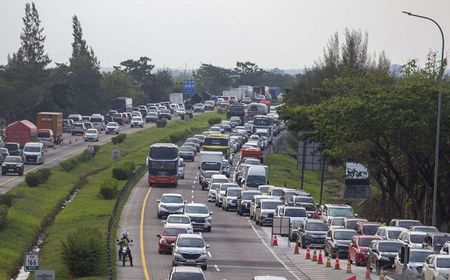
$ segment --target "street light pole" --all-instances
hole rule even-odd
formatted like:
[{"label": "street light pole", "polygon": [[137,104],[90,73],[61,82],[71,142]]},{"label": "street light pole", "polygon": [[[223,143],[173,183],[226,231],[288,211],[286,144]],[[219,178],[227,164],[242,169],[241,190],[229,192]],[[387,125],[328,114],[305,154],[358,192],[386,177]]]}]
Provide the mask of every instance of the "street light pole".
[{"label": "street light pole", "polygon": [[434,23],[438,28],[441,34],[442,42],[441,56],[440,75],[438,78],[438,91],[439,89],[438,98],[437,116],[436,133],[435,155],[434,174],[433,194],[432,209],[432,226],[436,226],[436,216],[437,194],[438,182],[439,160],[440,136],[441,111],[442,99],[442,81],[444,73],[444,53],[445,41],[443,32],[439,24],[434,20],[428,17],[419,15],[404,11],[401,12],[411,16],[412,16],[428,20]]}]

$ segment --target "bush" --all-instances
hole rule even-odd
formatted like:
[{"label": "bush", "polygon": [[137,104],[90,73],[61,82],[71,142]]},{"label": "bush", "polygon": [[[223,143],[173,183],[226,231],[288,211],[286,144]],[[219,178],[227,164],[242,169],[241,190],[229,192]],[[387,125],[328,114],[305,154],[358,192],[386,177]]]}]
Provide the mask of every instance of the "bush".
[{"label": "bush", "polygon": [[7,226],[8,222],[7,216],[8,214],[8,206],[6,205],[0,205],[0,229],[3,229]]},{"label": "bush", "polygon": [[110,200],[110,199],[114,198],[117,192],[118,186],[118,184],[116,180],[108,179],[110,180],[106,180],[102,185],[100,189],[100,193],[104,199]]},{"label": "bush", "polygon": [[112,177],[118,180],[126,180],[130,178],[133,173],[134,169],[135,171],[135,166],[134,162],[125,162],[122,166],[113,168],[112,171]]},{"label": "bush", "polygon": [[5,194],[1,194],[0,197],[0,205],[6,205],[8,208],[12,206],[13,199],[13,195],[11,195],[7,193]]},{"label": "bush", "polygon": [[167,124],[167,120],[165,119],[160,119],[156,121],[156,127],[161,128],[165,127]]},{"label": "bush", "polygon": [[172,143],[176,143],[180,141],[185,139],[190,133],[190,131],[188,130],[184,130],[182,131],[177,131],[169,135],[169,141]]},{"label": "bush", "polygon": [[193,113],[191,112],[187,112],[187,114],[189,117],[189,119],[193,119],[194,117]]},{"label": "bush", "polygon": [[51,174],[51,170],[47,168],[43,168],[35,172],[30,172],[26,175],[25,180],[26,184],[30,187],[34,187],[38,186],[38,185],[46,182],[47,181]]},{"label": "bush", "polygon": [[64,171],[67,172],[71,171],[72,169],[76,167],[78,163],[77,160],[73,159],[69,159],[65,161],[64,161],[59,164]]},{"label": "bush", "polygon": [[217,124],[221,122],[223,120],[220,118],[212,118],[208,120],[208,124],[211,126],[214,126],[212,125]]},{"label": "bush", "polygon": [[92,228],[80,228],[67,235],[67,240],[62,242],[62,254],[61,252],[62,261],[67,267],[72,276],[77,277],[83,277],[100,275],[102,272],[102,262],[104,258],[104,240],[102,239],[103,235],[99,230]]},{"label": "bush", "polygon": [[116,136],[112,137],[111,140],[114,145],[122,143],[125,139],[126,138],[126,134],[121,133]]}]

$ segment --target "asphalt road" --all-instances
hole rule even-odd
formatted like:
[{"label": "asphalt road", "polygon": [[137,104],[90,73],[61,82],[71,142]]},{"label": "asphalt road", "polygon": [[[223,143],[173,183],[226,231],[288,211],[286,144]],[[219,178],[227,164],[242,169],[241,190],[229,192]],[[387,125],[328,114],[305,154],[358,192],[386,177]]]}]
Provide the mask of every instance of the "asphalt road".
[{"label": "asphalt road", "polygon": [[[31,171],[35,171],[41,168],[50,168],[57,165],[60,162],[82,153],[88,145],[93,144],[95,145],[108,143],[114,135],[107,135],[102,131],[99,142],[85,142],[82,136],[72,136],[69,134],[64,134],[64,139],[63,144],[54,148],[49,148],[45,156],[45,162],[41,165],[34,165],[26,164],[25,169],[24,176],[19,176],[10,174],[6,175],[0,175],[0,194],[5,193],[16,186],[23,181],[26,174]],[[120,128],[120,132],[123,133],[130,134],[141,130],[142,128],[131,128],[127,125]],[[154,123],[145,123],[144,128],[148,128],[154,126]]]}]

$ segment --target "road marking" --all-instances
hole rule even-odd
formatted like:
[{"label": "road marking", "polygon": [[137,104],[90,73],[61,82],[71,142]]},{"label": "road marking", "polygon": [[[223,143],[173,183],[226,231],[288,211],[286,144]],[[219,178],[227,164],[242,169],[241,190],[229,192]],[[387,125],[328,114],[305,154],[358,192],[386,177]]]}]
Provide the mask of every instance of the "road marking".
[{"label": "road marking", "polygon": [[150,279],[147,267],[145,254],[144,249],[144,233],[143,229],[144,225],[145,207],[146,207],[148,198],[152,189],[150,186],[145,196],[141,210],[140,227],[140,248],[141,258],[144,274],[146,280],[150,280]]},{"label": "road marking", "polygon": [[194,180],[193,183],[194,185],[196,182],[196,180]]},{"label": "road marking", "polygon": [[191,197],[193,200],[194,196],[194,195],[192,195]]},{"label": "road marking", "polygon": [[217,272],[220,272],[220,270],[218,266],[216,265],[214,265],[215,268]]},{"label": "road marking", "polygon": [[195,186],[195,185],[193,185],[192,187],[194,190]]},{"label": "road marking", "polygon": [[192,190],[192,193],[194,193],[194,190]]},{"label": "road marking", "polygon": [[[255,227],[251,222],[250,224],[251,226],[254,231],[259,238],[262,243],[272,254],[279,263],[292,275],[298,280],[301,280],[298,276],[293,273],[288,267],[276,254],[273,250],[260,235],[258,231],[257,231]],[[249,220],[248,220],[249,222],[251,221]]]},{"label": "road marking", "polygon": [[197,180],[197,176],[196,175],[194,179]]},{"label": "road marking", "polygon": [[210,252],[208,251],[207,253],[209,258],[212,258],[212,256]]}]

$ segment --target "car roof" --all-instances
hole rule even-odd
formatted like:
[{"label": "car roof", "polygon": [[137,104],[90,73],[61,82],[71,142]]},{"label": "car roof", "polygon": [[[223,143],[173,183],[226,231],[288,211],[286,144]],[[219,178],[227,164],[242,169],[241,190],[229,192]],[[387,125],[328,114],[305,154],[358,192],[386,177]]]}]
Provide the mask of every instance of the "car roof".
[{"label": "car roof", "polygon": [[274,198],[272,199],[261,199],[260,202],[261,204],[263,202],[274,201],[282,203],[282,201],[278,199]]},{"label": "car roof", "polygon": [[203,239],[202,235],[198,234],[194,234],[184,233],[183,234],[179,234],[178,237],[179,238],[196,238],[200,239],[204,240]]},{"label": "car roof", "polygon": [[162,230],[166,229],[167,228],[181,228],[186,229],[184,228],[189,227],[189,224],[172,223],[171,223],[169,223],[164,225]]},{"label": "car roof", "polygon": [[399,240],[378,240],[380,244],[381,243],[399,243],[403,244],[403,242]]},{"label": "car roof", "polygon": [[343,204],[325,204],[325,206],[330,207],[336,207],[349,208],[353,208],[349,205]]},{"label": "car roof", "polygon": [[207,207],[205,204],[201,203],[187,203],[186,206],[202,206]]},{"label": "car roof", "polygon": [[212,178],[216,179],[223,178],[228,179],[225,175],[221,174],[215,174],[211,176],[211,179],[214,179]]},{"label": "car roof", "polygon": [[284,277],[274,276],[270,276],[269,275],[265,276],[256,276],[252,279],[257,280],[288,280]]},{"label": "car roof", "polygon": [[175,266],[177,267],[173,267],[172,271],[177,272],[198,272],[203,274],[202,269],[198,267],[188,266]]},{"label": "car roof", "polygon": [[405,231],[405,228],[401,227],[393,226],[384,226],[379,228],[383,228],[389,230],[404,231]]},{"label": "car roof", "polygon": [[185,217],[189,218],[189,216],[188,215],[180,214],[171,214],[167,216],[170,217]]},{"label": "car roof", "polygon": [[182,197],[182,195],[177,193],[165,193],[161,195],[164,196],[177,196]]},{"label": "car roof", "polygon": [[310,223],[322,223],[326,224],[323,220],[319,219],[309,219],[305,222]]},{"label": "car roof", "polygon": [[334,232],[339,231],[353,232],[357,232],[356,231],[352,229],[338,228],[331,228],[333,229],[329,229]]},{"label": "car roof", "polygon": [[438,254],[432,254],[438,258],[443,258],[450,259],[450,255]]}]

